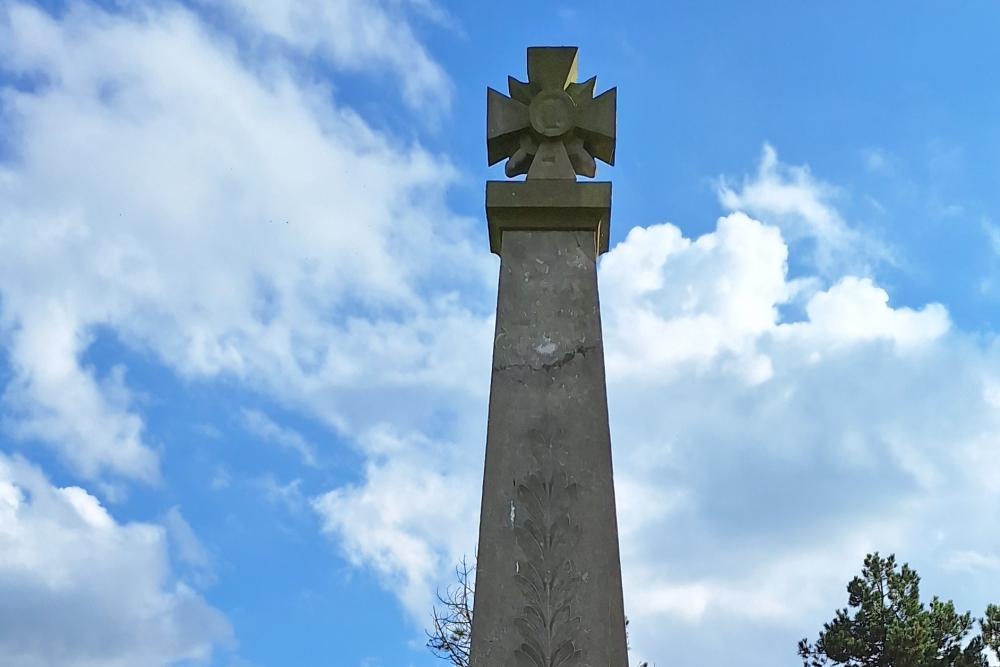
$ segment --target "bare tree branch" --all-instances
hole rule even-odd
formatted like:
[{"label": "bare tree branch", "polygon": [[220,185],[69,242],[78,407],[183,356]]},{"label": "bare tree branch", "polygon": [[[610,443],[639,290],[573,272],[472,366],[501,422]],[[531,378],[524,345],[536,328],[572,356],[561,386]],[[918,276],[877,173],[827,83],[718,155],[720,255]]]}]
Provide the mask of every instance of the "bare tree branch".
[{"label": "bare tree branch", "polygon": [[427,645],[436,656],[449,662],[456,667],[468,667],[469,661],[474,591],[474,577],[475,567],[464,557],[456,568],[457,584],[448,587],[444,593],[437,591],[437,602],[432,611],[432,629],[427,632],[428,638]]}]

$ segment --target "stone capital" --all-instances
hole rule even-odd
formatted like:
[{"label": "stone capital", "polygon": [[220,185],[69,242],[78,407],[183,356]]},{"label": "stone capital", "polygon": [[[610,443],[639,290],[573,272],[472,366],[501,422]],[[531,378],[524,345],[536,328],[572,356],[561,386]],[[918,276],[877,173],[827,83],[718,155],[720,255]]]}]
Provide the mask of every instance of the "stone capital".
[{"label": "stone capital", "polygon": [[611,202],[611,182],[580,182],[569,180],[526,180],[522,181],[488,181],[486,185],[486,206],[491,252],[501,256],[504,231],[589,231],[594,233],[595,256],[608,251]]}]

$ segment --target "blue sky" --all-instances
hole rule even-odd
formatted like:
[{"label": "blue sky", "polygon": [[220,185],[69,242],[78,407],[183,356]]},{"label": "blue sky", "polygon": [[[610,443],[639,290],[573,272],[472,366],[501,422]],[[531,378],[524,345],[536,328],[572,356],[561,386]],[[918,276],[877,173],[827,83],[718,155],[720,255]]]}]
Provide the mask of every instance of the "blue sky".
[{"label": "blue sky", "polygon": [[421,666],[438,664],[422,645],[433,593],[475,547],[498,259],[488,254],[482,183],[503,173],[484,164],[485,88],[525,74],[525,46],[579,45],[582,75],[619,88],[617,167],[599,166],[598,176],[615,182],[611,248],[600,269],[626,603],[634,661],[702,667],[738,660],[749,667],[799,664],[794,647],[846,603],[844,587],[868,551],[895,552],[922,573],[925,588],[979,614],[1000,596],[1000,347],[1000,92],[989,77],[999,56],[996,3],[627,3],[450,3],[427,0],[150,1],[29,4],[0,0],[0,650],[13,666]]}]

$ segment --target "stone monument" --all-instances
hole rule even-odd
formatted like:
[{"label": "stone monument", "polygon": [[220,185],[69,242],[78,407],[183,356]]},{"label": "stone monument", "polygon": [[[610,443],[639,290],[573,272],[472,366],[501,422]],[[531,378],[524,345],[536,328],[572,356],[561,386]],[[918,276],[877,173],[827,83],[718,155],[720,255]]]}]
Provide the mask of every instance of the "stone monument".
[{"label": "stone monument", "polygon": [[489,181],[486,187],[486,208],[491,248],[501,259],[471,645],[470,667],[628,667],[596,267],[597,257],[607,250],[612,185],[607,182],[576,182],[576,175],[595,176],[597,159],[614,164],[616,89],[594,96],[596,77],[577,84],[577,47],[536,47],[527,49],[528,83],[508,77],[509,97],[489,88],[487,96],[487,146],[490,165],[505,159],[507,177],[527,174],[524,181]]}]

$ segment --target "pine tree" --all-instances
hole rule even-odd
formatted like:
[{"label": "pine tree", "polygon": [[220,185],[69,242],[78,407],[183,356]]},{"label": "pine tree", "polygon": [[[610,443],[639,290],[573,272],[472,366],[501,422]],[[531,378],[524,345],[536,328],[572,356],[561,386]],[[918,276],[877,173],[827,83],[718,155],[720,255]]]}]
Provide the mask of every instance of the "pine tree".
[{"label": "pine tree", "polygon": [[861,575],[848,584],[848,608],[838,610],[833,620],[825,624],[815,644],[810,645],[807,639],[800,640],[798,651],[805,667],[825,667],[829,665],[842,665],[846,667],[988,667],[987,650],[1000,657],[1000,607],[989,605],[984,619],[978,619],[982,634],[972,634],[976,621],[969,612],[959,615],[951,601],[944,602],[935,596],[927,607],[920,600],[918,574],[906,564],[898,567],[894,554],[882,559],[877,552],[866,557]]}]

